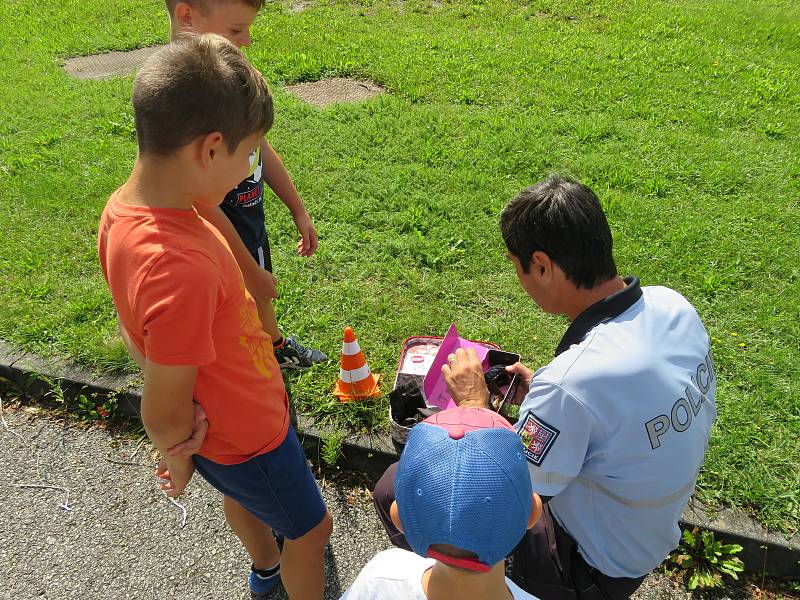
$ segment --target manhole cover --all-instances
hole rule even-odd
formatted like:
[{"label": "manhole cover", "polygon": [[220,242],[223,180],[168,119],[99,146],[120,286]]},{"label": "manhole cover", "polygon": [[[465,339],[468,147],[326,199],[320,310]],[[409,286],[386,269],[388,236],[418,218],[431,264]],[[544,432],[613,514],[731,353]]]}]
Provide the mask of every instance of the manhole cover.
[{"label": "manhole cover", "polygon": [[370,81],[358,80],[347,78],[331,78],[314,82],[302,83],[286,87],[288,92],[309,103],[322,108],[334,103],[357,102],[371,98],[386,92],[385,88]]},{"label": "manhole cover", "polygon": [[71,58],[67,60],[64,66],[65,71],[73,77],[80,79],[101,79],[110,77],[130,75],[145,62],[148,57],[162,46],[154,46],[123,52],[116,51],[102,54]]}]

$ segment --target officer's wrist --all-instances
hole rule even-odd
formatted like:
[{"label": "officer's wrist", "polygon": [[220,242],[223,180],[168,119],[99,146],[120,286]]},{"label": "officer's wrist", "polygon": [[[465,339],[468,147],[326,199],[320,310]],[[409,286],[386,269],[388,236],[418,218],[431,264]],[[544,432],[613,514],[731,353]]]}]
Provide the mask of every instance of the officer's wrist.
[{"label": "officer's wrist", "polygon": [[465,407],[484,408],[489,409],[488,397],[469,396],[455,403],[460,407]]}]

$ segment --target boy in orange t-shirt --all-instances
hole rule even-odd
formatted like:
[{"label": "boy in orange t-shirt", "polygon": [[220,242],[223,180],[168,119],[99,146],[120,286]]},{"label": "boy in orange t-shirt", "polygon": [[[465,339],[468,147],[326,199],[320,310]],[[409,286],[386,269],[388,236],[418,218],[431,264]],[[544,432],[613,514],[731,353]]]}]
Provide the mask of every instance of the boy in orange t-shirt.
[{"label": "boy in orange t-shirt", "polygon": [[[254,301],[246,290],[234,257],[218,231],[197,215],[194,204],[213,206],[250,170],[260,141],[273,121],[272,99],[266,84],[233,44],[216,35],[180,39],[154,54],[136,75],[133,98],[139,153],[129,180],[111,196],[100,221],[98,247],[103,272],[112,294],[126,346],[145,363],[141,418],[151,440],[165,458],[159,468],[167,495],[177,497],[189,482],[195,468],[223,494],[226,519],[254,561],[249,580],[253,598],[263,597],[277,579],[279,555],[270,528],[284,537],[281,577],[291,599],[322,599],[324,584],[324,551],[333,525],[289,419],[287,396],[269,336],[262,330]],[[194,398],[207,415],[208,429],[198,454],[190,459],[168,451],[192,436]]]}]

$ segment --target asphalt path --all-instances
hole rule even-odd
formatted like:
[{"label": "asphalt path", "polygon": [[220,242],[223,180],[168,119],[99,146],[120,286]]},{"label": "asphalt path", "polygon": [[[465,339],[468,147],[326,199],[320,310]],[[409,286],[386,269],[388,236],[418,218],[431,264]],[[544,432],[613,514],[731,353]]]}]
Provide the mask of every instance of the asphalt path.
[{"label": "asphalt path", "polygon": [[[0,600],[37,598],[60,599],[250,599],[246,581],[249,570],[248,556],[224,522],[220,494],[196,475],[179,501],[186,509],[185,525],[183,511],[159,492],[153,472],[156,463],[149,445],[96,426],[90,427],[29,408],[4,406],[4,424],[0,424]],[[318,481],[334,521],[334,531],[326,560],[326,598],[338,599],[365,563],[378,552],[390,545],[372,509],[369,490],[354,477],[319,477]],[[634,599],[655,600],[687,597],[670,579],[657,573],[649,576]],[[274,595],[276,599],[287,598],[281,588]]]}]

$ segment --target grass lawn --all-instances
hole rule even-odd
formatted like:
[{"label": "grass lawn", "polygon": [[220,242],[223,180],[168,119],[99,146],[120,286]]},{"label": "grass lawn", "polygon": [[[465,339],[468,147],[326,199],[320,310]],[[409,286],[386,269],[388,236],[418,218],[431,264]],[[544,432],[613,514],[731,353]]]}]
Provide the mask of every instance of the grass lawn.
[{"label": "grass lawn", "polygon": [[[384,392],[390,390],[402,339],[415,334],[442,335],[453,321],[466,336],[494,341],[535,366],[547,361],[566,326],[564,320],[542,314],[524,295],[504,254],[496,220],[500,209],[519,190],[553,171],[576,176],[596,189],[610,215],[620,272],[677,289],[692,301],[709,327],[719,374],[718,420],[698,488],[702,500],[750,508],[764,523],[790,531],[800,526],[800,85],[800,10],[795,0],[532,0],[528,3],[497,0],[366,2],[319,2],[297,15],[277,1],[262,10],[249,56],[271,81],[279,109],[271,140],[283,157],[319,229],[321,250],[310,260],[292,255],[296,234],[288,213],[274,197],[267,203],[268,223],[282,295],[277,308],[284,329],[329,352],[333,363],[291,379],[305,411],[331,419],[341,429],[386,427],[386,401],[341,405],[329,394],[337,375],[342,326],[353,325],[374,371],[384,374]],[[166,41],[167,25],[161,1],[3,0],[0,6],[0,338],[45,355],[67,356],[101,370],[131,369],[116,335],[113,309],[95,255],[96,224],[108,194],[126,178],[135,156],[130,100],[131,78],[75,82],[60,67],[66,57],[113,49],[124,50]],[[282,85],[337,74],[371,77],[391,93],[363,104],[318,110],[284,93]]]}]

